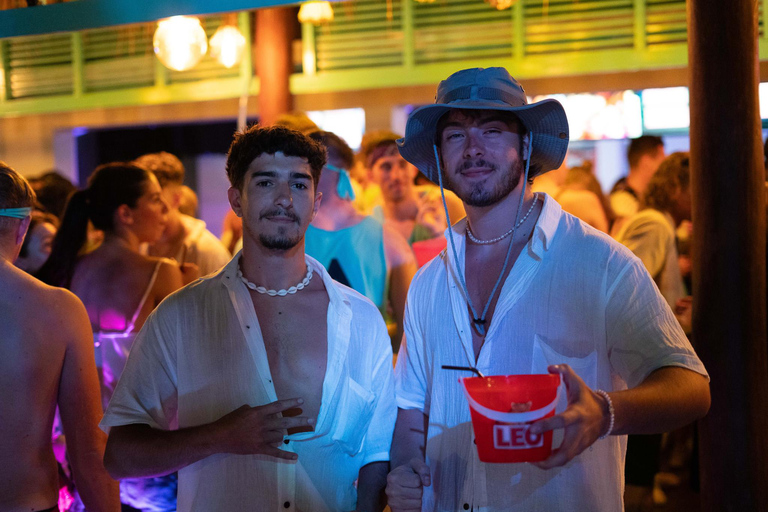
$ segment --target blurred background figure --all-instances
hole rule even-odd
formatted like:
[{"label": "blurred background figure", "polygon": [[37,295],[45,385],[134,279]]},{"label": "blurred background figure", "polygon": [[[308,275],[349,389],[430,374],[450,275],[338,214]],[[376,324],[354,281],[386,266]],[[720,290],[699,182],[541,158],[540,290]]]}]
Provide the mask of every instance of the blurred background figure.
[{"label": "blurred background figure", "polygon": [[182,194],[179,206],[179,212],[190,217],[197,217],[198,205],[199,202],[197,194],[189,187],[185,185],[182,185],[181,190]]},{"label": "blurred background figure", "polygon": [[146,169],[154,174],[161,187],[163,199],[168,206],[167,222],[161,238],[148,246],[148,255],[174,259],[181,264],[190,264],[195,267],[184,267],[185,283],[190,282],[200,275],[207,275],[217,270],[229,262],[231,255],[227,249],[206,227],[205,222],[180,212],[179,208],[182,203],[183,194],[184,166],[176,156],[166,152],[145,154],[134,161],[135,164]]},{"label": "blurred background figure", "polygon": [[630,141],[627,153],[627,158],[629,166],[629,172],[627,176],[618,180],[611,189],[610,198],[610,205],[616,217],[612,230],[612,234],[616,234],[626,219],[639,211],[642,198],[645,193],[648,183],[665,157],[663,141],[661,137],[648,135],[644,135]]},{"label": "blurred background figure", "polygon": [[[676,235],[676,227],[691,220],[691,198],[689,157],[687,153],[677,152],[664,159],[648,183],[640,211],[627,219],[617,234],[616,239],[630,249],[643,263],[674,312],[685,332],[690,335],[691,323],[692,299],[686,289],[679,263]],[[663,434],[651,435],[629,435],[628,440],[625,471],[626,484],[625,503],[628,511],[648,509],[649,503],[663,504],[666,498],[658,485]],[[685,433],[690,440],[690,431],[680,430],[671,439],[679,445],[688,444]]]},{"label": "blurred background figure", "polygon": [[568,160],[569,154],[567,154],[559,168],[540,175],[535,178],[531,187],[531,192],[542,192],[554,198],[558,196],[561,188],[564,184],[568,173]]},{"label": "blurred background figure", "polygon": [[[162,299],[182,286],[182,274],[177,264],[171,260],[143,255],[138,251],[142,243],[153,244],[160,239],[166,226],[169,209],[164,200],[157,178],[148,170],[130,163],[113,163],[98,167],[89,179],[87,189],[75,193],[69,201],[61,226],[54,239],[51,255],[38,274],[46,283],[71,289],[84,304],[90,320],[96,352],[96,364],[100,371],[102,405],[106,407],[124,367],[134,340],[145,320]],[[176,475],[121,482],[121,500],[140,510],[176,510]],[[98,229],[105,233],[101,246],[86,254],[80,253],[86,242],[89,220]]]},{"label": "blurred background figure", "polygon": [[83,499],[92,511],[116,512],[120,509],[116,482],[109,477],[102,462],[107,436],[97,427],[100,415],[98,382],[87,314],[81,302],[66,290],[49,287],[13,266],[28,228],[35,195],[28,182],[11,168],[0,162],[0,306],[0,324],[3,328],[0,346],[0,473],[0,510],[58,510],[60,482],[51,437],[55,410],[59,410],[64,430],[70,438],[70,467]]},{"label": "blurred background figure", "polygon": [[53,170],[45,173],[37,177],[30,181],[36,193],[38,203],[42,206],[43,210],[54,215],[60,219],[63,217],[64,211],[68,200],[77,189],[75,185],[57,171]]},{"label": "blurred background figure", "polygon": [[603,193],[599,183],[592,170],[592,163],[586,160],[582,165],[568,169],[563,182],[555,198],[565,211],[577,217],[598,230],[608,233],[614,216],[608,200]]},{"label": "blurred background figure", "polygon": [[19,255],[15,262],[17,267],[34,276],[37,272],[47,260],[50,254],[53,240],[59,225],[59,220],[55,215],[37,210],[33,210],[31,214],[29,228],[27,234],[21,247]]},{"label": "blurred background figure", "polygon": [[354,195],[348,170],[354,163],[354,154],[348,145],[338,136],[330,132],[316,131],[307,136],[325,146],[328,156],[327,163],[321,174],[317,189],[322,193],[321,205],[305,236],[305,249],[307,254],[317,259],[328,271],[332,278],[354,289],[368,298],[376,305],[388,321],[394,352],[398,351],[403,332],[403,317],[408,287],[416,269],[414,257],[406,241],[398,232],[371,216],[364,216],[356,210],[353,204]]},{"label": "blurred background figure", "polygon": [[[413,182],[419,170],[400,156],[396,141],[401,137],[393,132],[379,131],[369,134],[364,141],[361,151],[371,182],[377,184],[381,192],[380,201],[373,209],[373,215],[400,233],[410,244],[443,236],[445,230],[448,226],[439,188],[433,184],[416,186]],[[445,195],[451,222],[455,223],[465,216],[462,203],[452,192],[446,191]]]}]

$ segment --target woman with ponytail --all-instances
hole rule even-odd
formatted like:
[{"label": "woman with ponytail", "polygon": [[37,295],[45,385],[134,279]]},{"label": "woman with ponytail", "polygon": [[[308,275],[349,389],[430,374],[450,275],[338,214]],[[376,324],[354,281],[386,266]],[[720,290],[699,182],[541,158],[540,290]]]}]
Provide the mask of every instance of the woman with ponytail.
[{"label": "woman with ponytail", "polygon": [[[159,183],[151,172],[129,163],[118,162],[99,166],[89,179],[87,188],[74,194],[69,201],[60,227],[53,242],[51,255],[39,273],[41,279],[51,285],[68,288],[80,298],[86,307],[93,328],[96,359],[101,381],[102,402],[105,409],[122,372],[134,339],[148,316],[164,297],[182,286],[182,273],[178,265],[171,260],[141,255],[139,251],[140,244],[157,242],[164,230],[168,208],[162,197]],[[148,510],[165,510],[161,503],[166,502],[169,510],[175,510],[175,480],[160,482],[164,478],[121,482],[121,499],[136,508]],[[93,251],[85,253],[89,221],[95,228],[104,232],[103,242]]]}]

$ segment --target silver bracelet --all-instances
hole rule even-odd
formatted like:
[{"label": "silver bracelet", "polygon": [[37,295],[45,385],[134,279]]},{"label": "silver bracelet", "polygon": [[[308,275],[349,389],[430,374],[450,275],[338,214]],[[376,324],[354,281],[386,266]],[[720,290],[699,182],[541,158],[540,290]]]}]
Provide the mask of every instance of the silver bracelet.
[{"label": "silver bracelet", "polygon": [[598,439],[601,440],[605,438],[611,434],[613,430],[615,421],[615,416],[613,404],[611,399],[607,392],[603,390],[598,389],[593,391],[602,396],[606,400],[608,407],[608,411],[610,416],[608,429],[605,434],[601,435]]}]

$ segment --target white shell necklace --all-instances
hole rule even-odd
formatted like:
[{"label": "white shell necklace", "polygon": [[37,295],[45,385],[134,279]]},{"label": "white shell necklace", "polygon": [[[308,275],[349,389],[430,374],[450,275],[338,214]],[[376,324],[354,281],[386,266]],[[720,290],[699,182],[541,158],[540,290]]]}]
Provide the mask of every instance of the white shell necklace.
[{"label": "white shell necklace", "polygon": [[514,232],[514,230],[520,227],[526,220],[532,212],[538,200],[538,193],[534,193],[532,204],[527,212],[515,226],[501,236],[488,240],[482,240],[475,237],[472,232],[468,223],[467,234],[471,241],[476,244],[483,245],[494,244],[504,239]]},{"label": "white shell necklace", "polygon": [[255,291],[260,294],[265,294],[273,297],[278,296],[282,297],[290,294],[294,294],[303,289],[308,285],[313,275],[313,270],[309,263],[306,261],[307,269],[307,273],[303,280],[298,284],[287,289],[276,290],[272,289],[267,289],[262,286],[258,286],[251,282],[243,275],[242,270],[238,267],[237,275],[248,288]]}]

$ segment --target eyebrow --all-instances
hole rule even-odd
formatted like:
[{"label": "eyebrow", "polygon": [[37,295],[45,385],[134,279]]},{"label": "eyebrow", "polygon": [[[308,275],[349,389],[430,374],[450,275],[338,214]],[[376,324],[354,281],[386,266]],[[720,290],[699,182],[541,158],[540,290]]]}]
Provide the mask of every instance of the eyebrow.
[{"label": "eyebrow", "polygon": [[[264,177],[276,178],[279,175],[274,171],[255,171],[251,173],[251,178]],[[311,175],[308,173],[295,172],[291,172],[290,177],[292,179],[307,180],[311,180]]]}]

